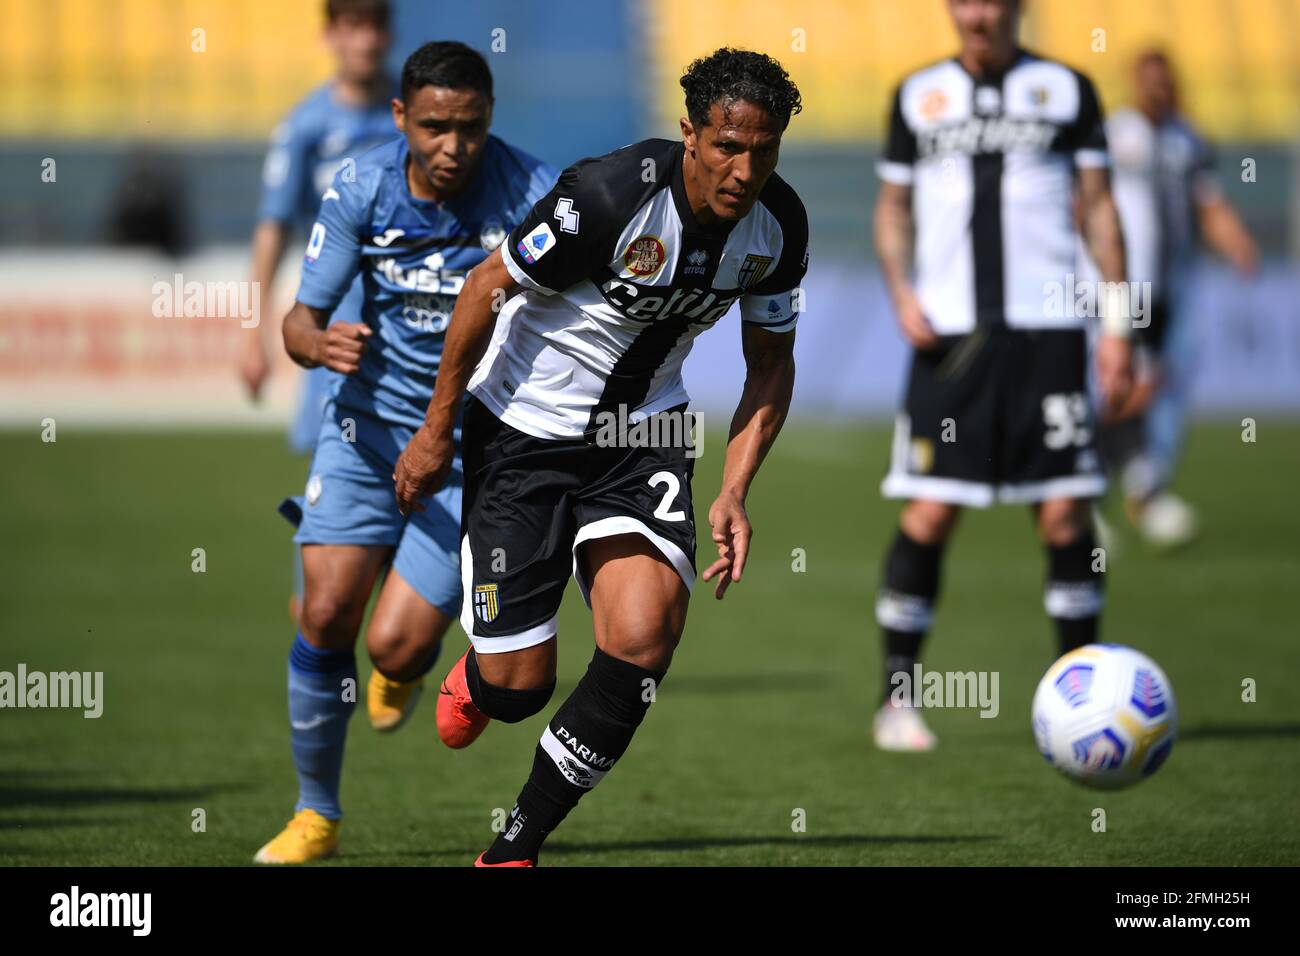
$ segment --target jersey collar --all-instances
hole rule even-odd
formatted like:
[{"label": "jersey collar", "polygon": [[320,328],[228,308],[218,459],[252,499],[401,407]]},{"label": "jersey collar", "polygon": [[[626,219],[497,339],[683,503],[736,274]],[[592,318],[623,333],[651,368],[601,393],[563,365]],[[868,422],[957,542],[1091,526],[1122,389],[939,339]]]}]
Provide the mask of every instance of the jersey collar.
[{"label": "jersey collar", "polygon": [[959,56],[953,56],[952,61],[977,85],[1000,86],[1004,78],[1016,67],[1029,58],[1033,58],[1032,54],[1022,47],[1017,46],[1010,61],[1001,70],[991,71],[978,75],[970,72],[962,62]]}]

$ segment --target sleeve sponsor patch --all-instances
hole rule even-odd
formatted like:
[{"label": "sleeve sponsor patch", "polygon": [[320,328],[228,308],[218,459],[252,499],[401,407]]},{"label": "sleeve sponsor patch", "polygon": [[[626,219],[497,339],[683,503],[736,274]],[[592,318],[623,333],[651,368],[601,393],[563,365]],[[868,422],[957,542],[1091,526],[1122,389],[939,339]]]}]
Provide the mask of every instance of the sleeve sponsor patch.
[{"label": "sleeve sponsor patch", "polygon": [[555,237],[548,223],[541,223],[517,243],[516,250],[526,263],[533,264],[540,260],[555,244]]}]

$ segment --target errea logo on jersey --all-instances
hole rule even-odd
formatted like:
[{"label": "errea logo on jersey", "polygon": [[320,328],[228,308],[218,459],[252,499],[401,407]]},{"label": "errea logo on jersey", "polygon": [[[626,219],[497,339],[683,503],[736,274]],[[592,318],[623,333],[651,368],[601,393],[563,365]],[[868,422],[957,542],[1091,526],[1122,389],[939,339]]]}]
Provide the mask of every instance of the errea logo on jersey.
[{"label": "errea logo on jersey", "polygon": [[534,264],[554,246],[555,242],[554,234],[547,223],[542,223],[529,233],[518,243],[516,248],[519,253],[528,264]]}]

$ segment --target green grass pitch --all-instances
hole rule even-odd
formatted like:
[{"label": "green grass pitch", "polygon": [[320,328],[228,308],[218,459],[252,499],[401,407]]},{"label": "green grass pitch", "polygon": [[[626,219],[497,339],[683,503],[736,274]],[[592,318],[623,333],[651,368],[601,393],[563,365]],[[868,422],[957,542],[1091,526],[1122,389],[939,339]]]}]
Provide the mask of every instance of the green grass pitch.
[{"label": "green grass pitch", "polygon": [[[1181,710],[1180,740],[1161,773],[1128,792],[1094,793],[1059,778],[1034,750],[1027,709],[1054,643],[1041,604],[1043,557],[1022,507],[970,513],[948,555],[943,601],[924,663],[934,669],[999,671],[1002,712],[989,720],[968,709],[930,712],[941,749],[929,756],[881,754],[869,746],[868,722],[881,682],[872,591],[897,508],[876,493],[889,442],[884,428],[789,427],[760,476],[750,501],[756,547],[744,580],[720,604],[700,585],[674,666],[627,757],[551,839],[542,860],[549,865],[1294,864],[1300,857],[1300,630],[1300,510],[1295,504],[1300,424],[1262,420],[1254,445],[1230,425],[1202,426],[1192,435],[1181,490],[1202,509],[1204,537],[1185,552],[1155,555],[1130,536],[1109,557],[1107,638],[1151,653],[1170,674]],[[59,432],[57,444],[43,444],[36,430],[0,436],[0,669],[104,671],[105,704],[98,721],[56,710],[0,710],[0,864],[242,864],[287,821],[296,795],[286,727],[285,661],[288,644],[289,528],[273,510],[281,495],[302,488],[305,465],[289,455],[279,434]],[[431,693],[409,725],[391,737],[373,733],[360,706],[351,724],[343,790],[346,815],[338,865],[467,865],[491,840],[494,810],[511,807],[546,716],[519,726],[493,726],[473,748],[456,754],[436,743]],[[572,586],[561,619],[560,701],[591,658],[590,622]],[[711,551],[704,519],[722,466],[722,436],[714,431],[694,483],[703,567]],[[465,644],[455,627],[432,684]],[[191,571],[193,548],[206,551],[206,573]],[[1257,681],[1257,702],[1241,701],[1245,678]],[[1094,808],[1106,810],[1106,833],[1092,832]],[[804,549],[806,571],[792,571],[793,549]],[[190,827],[197,807],[207,814],[204,833]]]}]

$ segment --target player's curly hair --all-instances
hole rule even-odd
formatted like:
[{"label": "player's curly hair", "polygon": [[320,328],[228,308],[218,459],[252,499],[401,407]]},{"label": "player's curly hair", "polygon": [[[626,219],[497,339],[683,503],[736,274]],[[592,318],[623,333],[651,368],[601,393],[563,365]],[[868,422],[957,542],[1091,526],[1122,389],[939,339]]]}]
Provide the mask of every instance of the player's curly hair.
[{"label": "player's curly hair", "polygon": [[802,109],[800,92],[780,63],[768,55],[752,51],[724,47],[691,63],[679,82],[685,93],[687,114],[692,124],[698,128],[708,126],[711,107],[716,103],[724,107],[738,100],[745,100],[763,109],[785,129],[791,117]]}]

